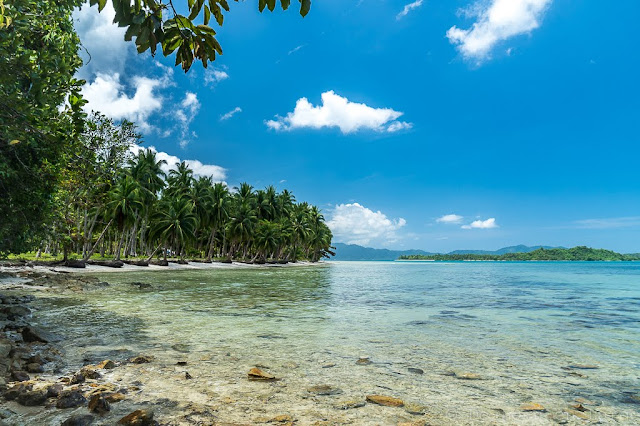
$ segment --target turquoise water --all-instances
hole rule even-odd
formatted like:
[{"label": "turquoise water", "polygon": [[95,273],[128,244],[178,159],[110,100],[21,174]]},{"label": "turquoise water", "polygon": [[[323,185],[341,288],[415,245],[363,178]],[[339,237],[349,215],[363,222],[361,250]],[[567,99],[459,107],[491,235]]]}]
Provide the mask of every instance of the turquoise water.
[{"label": "turquoise water", "polygon": [[[46,297],[38,302],[44,308],[36,319],[54,329],[64,324],[65,344],[73,362],[142,353],[156,355],[159,365],[140,372],[140,380],[147,385],[148,398],[165,394],[168,388],[175,399],[187,399],[216,408],[217,420],[258,422],[287,412],[304,425],[323,420],[356,424],[390,424],[421,419],[433,424],[541,424],[599,422],[606,424],[640,424],[640,263],[334,262],[316,267],[212,270],[99,274],[112,285],[99,291]],[[346,411],[335,408],[347,400],[362,400],[367,394],[384,394],[423,406],[423,415],[408,414],[405,410],[371,405]],[[257,364],[283,380],[272,384],[247,382],[246,371]],[[187,359],[194,380],[183,386],[175,381],[177,359]],[[324,383],[340,389],[340,395],[310,396],[307,387]],[[523,412],[520,405],[531,402],[542,404],[547,412]],[[582,419],[569,412],[577,397],[583,405]],[[151,284],[153,289],[140,289],[129,284],[135,280]],[[370,365],[355,365],[360,356],[370,358]],[[412,374],[407,368],[420,368],[425,374]],[[481,380],[460,380],[465,373]]]}]

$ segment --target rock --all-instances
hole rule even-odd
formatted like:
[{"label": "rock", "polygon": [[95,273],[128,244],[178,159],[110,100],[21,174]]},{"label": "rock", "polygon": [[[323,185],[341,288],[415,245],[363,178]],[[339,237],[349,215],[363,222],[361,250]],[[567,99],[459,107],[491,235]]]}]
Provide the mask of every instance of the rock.
[{"label": "rock", "polygon": [[72,376],[69,382],[70,385],[79,384],[84,383],[86,380],[85,376],[83,375],[81,371],[79,371]]},{"label": "rock", "polygon": [[37,363],[28,363],[26,367],[28,372],[31,373],[40,373],[44,372],[44,370],[43,366]]},{"label": "rock", "polygon": [[372,403],[385,406],[394,407],[400,407],[404,406],[404,402],[399,399],[387,396],[379,395],[366,395],[366,401]]},{"label": "rock", "polygon": [[86,265],[84,261],[80,260],[77,260],[71,259],[64,262],[64,266],[72,268],[86,268]]},{"label": "rock", "polygon": [[454,374],[456,375],[454,377],[461,380],[482,380],[481,376],[477,375],[479,374],[471,373],[462,373],[458,374]]},{"label": "rock", "polygon": [[580,404],[587,405],[599,405],[595,402],[582,397],[578,397],[574,399],[574,401]]},{"label": "rock", "polygon": [[425,373],[424,372],[422,369],[418,368],[414,368],[410,367],[409,369],[408,367],[408,371],[412,373],[421,375]]},{"label": "rock", "polygon": [[21,393],[17,396],[16,401],[20,404],[24,406],[34,406],[43,405],[47,399],[47,392],[43,390],[37,391],[29,391]]},{"label": "rock", "polygon": [[26,372],[22,371],[12,371],[11,376],[12,379],[19,382],[29,381],[30,377]]},{"label": "rock", "polygon": [[148,356],[147,356],[141,355],[143,356],[138,356],[134,357],[129,360],[131,363],[138,364],[148,363],[152,362],[153,358],[154,357]]},{"label": "rock", "polygon": [[179,361],[175,363],[177,364],[175,365],[182,366],[186,366],[188,364],[187,361]]},{"label": "rock", "polygon": [[0,408],[0,419],[6,419],[16,414],[16,413],[11,410],[3,408]]},{"label": "rock", "polygon": [[590,418],[589,415],[588,415],[583,412],[571,409],[562,410],[567,413],[582,419],[584,420],[588,420]]},{"label": "rock", "polygon": [[268,373],[264,372],[258,368],[254,366],[248,373],[248,379],[254,381],[272,381],[279,380],[276,377]]},{"label": "rock", "polygon": [[566,367],[561,367],[566,370],[569,369],[598,369],[599,367],[595,365],[585,364],[573,364]]},{"label": "rock", "polygon": [[577,404],[571,404],[569,407],[574,410],[582,412],[590,411],[581,404],[579,403]]},{"label": "rock", "polygon": [[178,352],[185,353],[189,353],[190,351],[189,345],[178,343],[171,346],[172,349]]},{"label": "rock", "polygon": [[104,360],[96,366],[97,368],[102,369],[112,369],[116,367],[116,365],[113,361],[109,360]]},{"label": "rock", "polygon": [[159,260],[155,259],[157,260],[151,260],[149,263],[149,264],[157,266],[169,266],[169,265],[168,261],[164,260]]},{"label": "rock", "polygon": [[193,379],[193,377],[188,373],[190,372],[185,372],[185,379],[190,380],[188,379]]},{"label": "rock", "polygon": [[419,404],[411,403],[406,403],[404,406],[405,411],[410,414],[415,415],[422,415],[426,414],[427,410],[427,407]]},{"label": "rock", "polygon": [[61,409],[72,408],[83,405],[87,403],[86,399],[80,391],[76,390],[64,390],[60,395],[56,403],[56,407]]},{"label": "rock", "polygon": [[293,423],[293,418],[289,415],[280,415],[268,420],[268,423]]},{"label": "rock", "polygon": [[101,374],[92,367],[90,366],[84,366],[86,367],[82,367],[79,373],[87,379],[91,379],[95,380],[101,378]]},{"label": "rock", "polygon": [[151,426],[156,424],[153,420],[154,413],[149,410],[137,410],[133,412],[122,418],[118,422],[118,424],[129,426]]},{"label": "rock", "polygon": [[57,383],[52,385],[47,388],[47,397],[58,397],[61,393],[63,389],[63,385],[59,383]]},{"label": "rock", "polygon": [[84,415],[74,415],[69,418],[62,423],[61,426],[87,426],[93,423],[94,417],[90,415],[86,414]]},{"label": "rock", "polygon": [[108,401],[106,402],[112,403],[119,402],[125,399],[125,395],[121,393],[117,392],[116,393],[112,393],[104,398]]},{"label": "rock", "polygon": [[9,320],[14,320],[21,317],[26,317],[31,315],[31,310],[25,306],[17,305],[9,305],[0,307],[0,313],[4,314]]},{"label": "rock", "polygon": [[632,404],[640,404],[640,395],[627,395],[629,396],[625,396],[622,400],[623,403]]},{"label": "rock", "polygon": [[336,366],[336,364],[332,363],[330,364],[326,364],[321,367],[322,368],[332,368]]},{"label": "rock", "polygon": [[372,363],[372,361],[367,357],[361,357],[356,361],[356,365],[368,365]]},{"label": "rock", "polygon": [[98,414],[103,415],[110,411],[111,408],[109,402],[101,395],[94,395],[89,402],[88,407],[91,412]]},{"label": "rock", "polygon": [[538,403],[525,403],[520,406],[521,411],[532,412],[542,412],[546,411],[546,408],[542,405]]},{"label": "rock", "polygon": [[4,392],[3,397],[8,401],[14,400],[22,393],[27,392],[32,390],[34,384],[26,383],[28,384],[21,383],[16,385]]},{"label": "rock", "polygon": [[341,394],[342,390],[329,385],[316,385],[318,386],[313,386],[308,388],[307,391],[310,393],[320,396],[327,396]]},{"label": "rock", "polygon": [[5,360],[9,358],[9,354],[12,350],[12,346],[11,342],[7,339],[0,339],[0,360]]},{"label": "rock", "polygon": [[137,287],[140,289],[147,289],[152,288],[152,285],[147,283],[139,282],[133,282],[129,284],[136,287]]},{"label": "rock", "polygon": [[363,407],[367,404],[364,401],[360,400],[350,400],[348,401],[344,401],[338,404],[337,404],[335,408],[342,410],[353,409]]},{"label": "rock", "polygon": [[36,342],[49,343],[61,340],[59,338],[43,330],[37,329],[31,326],[29,326],[22,329],[22,337],[25,342]]}]

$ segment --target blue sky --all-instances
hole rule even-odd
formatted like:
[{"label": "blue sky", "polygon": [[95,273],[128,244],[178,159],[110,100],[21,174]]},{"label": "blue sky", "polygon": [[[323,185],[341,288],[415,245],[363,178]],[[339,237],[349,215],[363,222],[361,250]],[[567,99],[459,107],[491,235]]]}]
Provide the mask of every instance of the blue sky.
[{"label": "blue sky", "polygon": [[639,1],[514,0],[460,1],[314,0],[310,14],[303,20],[294,9],[260,14],[254,1],[233,3],[218,34],[225,53],[206,71],[197,63],[187,75],[173,65],[174,59],[135,54],[132,44],[121,41],[123,30],[111,25],[108,8],[101,14],[87,7],[76,13],[76,26],[92,61],[81,70],[89,106],[115,118],[134,119],[144,133],[145,146],[152,146],[168,158],[193,160],[195,170],[234,185],[246,181],[257,187],[271,185],[292,190],[298,198],[321,206],[338,241],[377,247],[418,248],[437,252],[458,249],[493,249],[512,244],[587,245],[640,253],[640,84],[637,79],[640,60],[635,18],[640,15]]}]

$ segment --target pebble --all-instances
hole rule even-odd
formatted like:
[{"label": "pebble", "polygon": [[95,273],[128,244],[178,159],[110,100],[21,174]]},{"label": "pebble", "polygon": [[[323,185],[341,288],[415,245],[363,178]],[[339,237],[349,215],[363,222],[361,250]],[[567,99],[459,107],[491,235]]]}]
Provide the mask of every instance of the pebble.
[{"label": "pebble", "polygon": [[338,409],[343,410],[352,409],[364,407],[366,404],[364,401],[360,400],[351,400],[349,401],[344,401],[336,405],[335,408]]},{"label": "pebble", "polygon": [[329,385],[318,385],[316,386],[312,386],[306,389],[308,392],[316,395],[323,396],[327,396],[341,394],[342,390]]},{"label": "pebble", "polygon": [[356,361],[356,365],[367,365],[372,364],[372,361],[367,357],[361,357]]},{"label": "pebble", "polygon": [[372,403],[385,406],[394,407],[400,407],[404,406],[404,402],[402,400],[392,397],[381,395],[366,395],[366,401]]},{"label": "pebble", "polygon": [[279,380],[276,377],[268,373],[264,372],[258,368],[254,366],[248,373],[248,379],[254,381],[272,381]]},{"label": "pebble", "polygon": [[412,373],[421,375],[425,373],[424,372],[422,369],[418,368],[414,368],[410,367],[409,369],[408,367],[408,371]]},{"label": "pebble", "polygon": [[534,411],[538,412],[542,412],[546,411],[546,408],[542,405],[538,403],[526,403],[519,406],[522,411],[532,412]]}]

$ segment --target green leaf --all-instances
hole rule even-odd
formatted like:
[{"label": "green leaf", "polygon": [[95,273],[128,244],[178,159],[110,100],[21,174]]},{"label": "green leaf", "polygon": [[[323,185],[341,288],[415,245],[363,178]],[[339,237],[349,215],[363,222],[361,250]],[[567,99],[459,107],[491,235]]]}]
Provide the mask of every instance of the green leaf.
[{"label": "green leaf", "polygon": [[208,24],[210,20],[210,12],[209,7],[205,5],[204,8],[204,25],[208,25]]},{"label": "green leaf", "polygon": [[311,0],[299,0],[301,4],[300,13],[304,18],[308,13],[310,10],[311,4]]},{"label": "green leaf", "polygon": [[283,10],[287,10],[289,8],[290,4],[290,0],[281,0],[281,5]]},{"label": "green leaf", "polygon": [[276,4],[276,0],[267,0],[267,5],[269,10],[272,11],[275,9]]},{"label": "green leaf", "polygon": [[146,18],[146,13],[143,11],[141,11],[135,15],[132,20],[134,24],[142,24]]},{"label": "green leaf", "polygon": [[267,4],[267,0],[259,0],[259,11],[262,12]]},{"label": "green leaf", "polygon": [[133,36],[135,36],[139,33],[140,29],[140,25],[136,24],[129,26],[124,36],[125,41],[131,41]]}]

